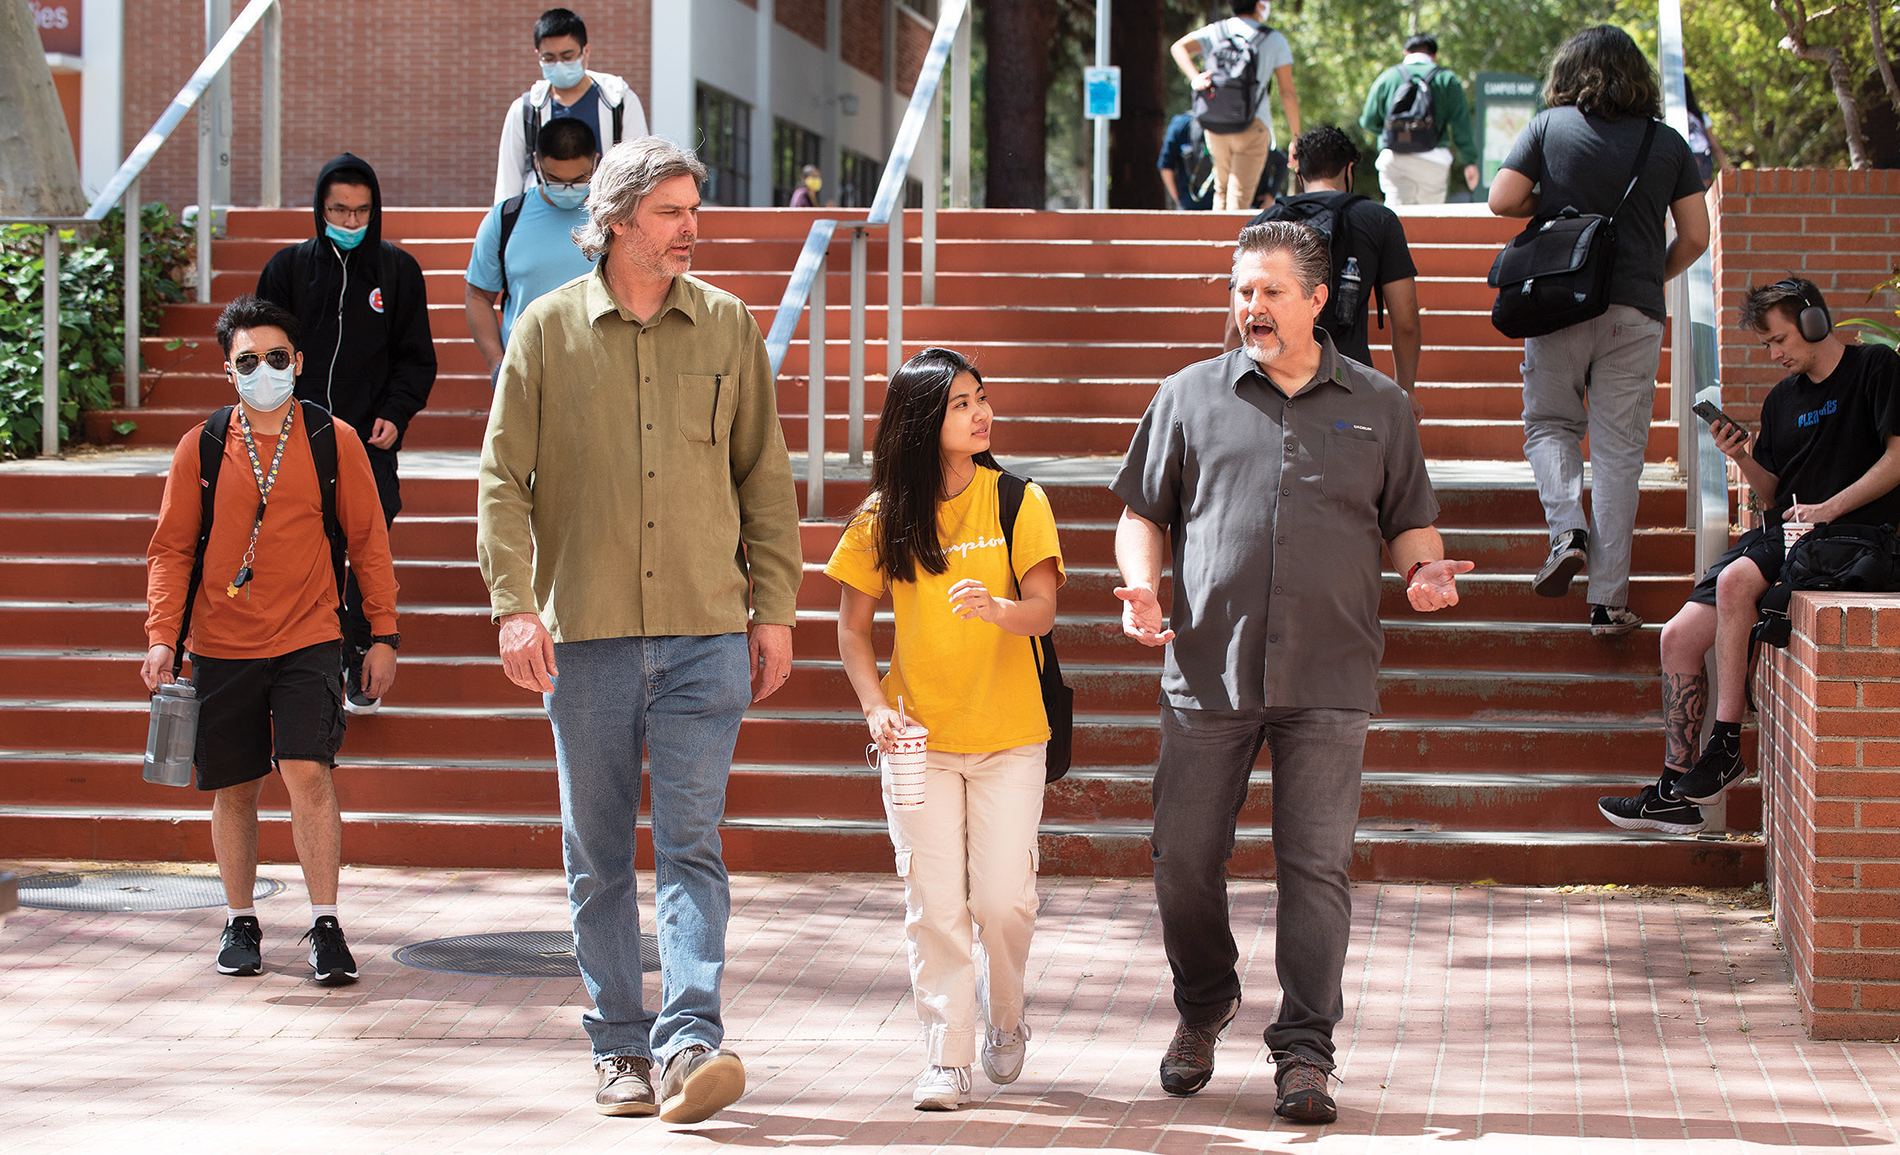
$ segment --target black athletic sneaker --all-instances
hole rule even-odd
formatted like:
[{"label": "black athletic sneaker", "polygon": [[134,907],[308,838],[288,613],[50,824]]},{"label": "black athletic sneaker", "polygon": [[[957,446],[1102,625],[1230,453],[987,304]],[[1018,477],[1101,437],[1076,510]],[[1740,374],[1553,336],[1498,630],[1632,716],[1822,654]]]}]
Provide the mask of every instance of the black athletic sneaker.
[{"label": "black athletic sneaker", "polygon": [[261,928],[257,918],[250,916],[240,916],[227,922],[222,934],[221,948],[216,961],[216,969],[220,974],[254,976],[261,972]]},{"label": "black athletic sneaker", "polygon": [[1605,796],[1598,799],[1599,812],[1611,823],[1623,829],[1640,830],[1655,830],[1672,834],[1694,834],[1704,829],[1705,823],[1698,807],[1678,798],[1665,798],[1653,782],[1634,797]]},{"label": "black athletic sneaker", "polygon": [[303,937],[311,942],[309,960],[314,972],[314,981],[321,985],[334,986],[348,985],[357,981],[357,965],[347,945],[344,934],[336,918],[326,915],[318,918],[312,927]]},{"label": "black athletic sneaker", "polygon": [[1573,529],[1560,534],[1552,544],[1550,555],[1533,580],[1532,588],[1537,595],[1553,598],[1566,596],[1573,578],[1585,565],[1589,534],[1583,529]]},{"label": "black athletic sneaker", "polygon": [[345,710],[352,715],[374,715],[380,708],[380,698],[371,697],[363,691],[361,673],[361,656],[356,661],[348,666],[345,672]]},{"label": "black athletic sneaker", "polygon": [[1693,768],[1677,781],[1675,789],[1679,797],[1696,804],[1708,804],[1716,801],[1736,782],[1747,774],[1748,770],[1740,756],[1738,740],[1736,752],[1730,753],[1719,739],[1712,739]]},{"label": "black athletic sneaker", "polygon": [[1241,1000],[1235,998],[1216,1018],[1201,1024],[1180,1023],[1160,1065],[1160,1076],[1163,1089],[1171,1095],[1183,1096],[1193,1095],[1206,1086],[1213,1072],[1215,1048],[1224,1032],[1237,1015]]},{"label": "black athletic sneaker", "polygon": [[1594,636],[1621,636],[1639,629],[1643,624],[1643,620],[1624,606],[1611,606],[1592,604],[1591,631]]},{"label": "black athletic sneaker", "polygon": [[1301,1056],[1296,1056],[1281,1063],[1276,1074],[1277,1099],[1274,1113],[1292,1121],[1306,1123],[1331,1123],[1337,1120],[1337,1105],[1327,1089],[1328,1079],[1333,1076],[1333,1067]]}]

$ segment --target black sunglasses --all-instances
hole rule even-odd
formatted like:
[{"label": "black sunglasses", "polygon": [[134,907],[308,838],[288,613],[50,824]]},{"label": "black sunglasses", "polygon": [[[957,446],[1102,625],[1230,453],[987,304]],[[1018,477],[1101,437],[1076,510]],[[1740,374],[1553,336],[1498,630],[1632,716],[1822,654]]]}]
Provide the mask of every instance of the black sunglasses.
[{"label": "black sunglasses", "polygon": [[[290,366],[292,359],[292,353],[283,349],[274,349],[263,355],[262,360],[275,370],[282,371]],[[260,362],[260,355],[253,353],[243,353],[232,359],[233,366],[239,373],[247,375],[256,371]]]}]

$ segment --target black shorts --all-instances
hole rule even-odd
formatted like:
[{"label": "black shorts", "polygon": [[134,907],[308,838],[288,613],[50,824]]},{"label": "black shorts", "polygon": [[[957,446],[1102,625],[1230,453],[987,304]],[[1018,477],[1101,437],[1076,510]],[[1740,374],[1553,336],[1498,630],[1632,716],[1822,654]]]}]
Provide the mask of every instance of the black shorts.
[{"label": "black shorts", "polygon": [[345,732],[339,641],[329,641],[266,659],[222,659],[193,655],[193,679],[201,707],[195,755],[197,789],[211,791],[255,781],[271,772],[277,760],[310,761],[332,766]]},{"label": "black shorts", "polygon": [[1758,528],[1747,532],[1732,546],[1714,561],[1688,597],[1687,601],[1714,607],[1717,603],[1717,582],[1723,570],[1739,558],[1746,557],[1753,562],[1770,585],[1776,584],[1784,559],[1782,529],[1777,525],[1769,528]]}]

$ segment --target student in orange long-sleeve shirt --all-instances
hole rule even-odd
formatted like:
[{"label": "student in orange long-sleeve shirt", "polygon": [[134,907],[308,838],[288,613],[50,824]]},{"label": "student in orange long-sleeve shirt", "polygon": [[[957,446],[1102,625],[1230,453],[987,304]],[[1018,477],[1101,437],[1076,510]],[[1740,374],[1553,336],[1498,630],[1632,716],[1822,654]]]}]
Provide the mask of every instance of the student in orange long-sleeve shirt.
[{"label": "student in orange long-sleeve shirt", "polygon": [[240,401],[230,417],[217,476],[212,525],[186,639],[180,634],[202,519],[201,424],[185,435],[174,455],[148,560],[148,650],[141,673],[149,690],[173,679],[176,645],[189,650],[201,713],[194,761],[199,789],[213,791],[212,839],[229,907],[216,966],[223,975],[255,975],[261,971],[261,930],[252,905],[257,865],[257,802],[263,781],[276,764],[290,795],[294,841],[312,906],[309,960],[319,984],[354,983],[358,974],[336,914],[342,824],[331,772],[345,730],[337,582],[326,530],[312,437],[332,425],[336,457],[335,510],[375,636],[362,668],[366,690],[380,697],[393,683],[397,660],[396,580],[375,482],[359,433],[312,403],[293,402],[294,381],[303,366],[295,317],[275,304],[245,295],[228,305],[215,329]]}]

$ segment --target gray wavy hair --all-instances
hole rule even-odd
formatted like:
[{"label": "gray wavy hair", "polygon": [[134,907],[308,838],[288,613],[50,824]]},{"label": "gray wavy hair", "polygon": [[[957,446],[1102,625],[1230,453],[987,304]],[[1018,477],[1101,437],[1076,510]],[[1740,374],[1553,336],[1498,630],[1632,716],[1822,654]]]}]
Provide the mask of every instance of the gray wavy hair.
[{"label": "gray wavy hair", "polygon": [[1293,221],[1270,221],[1241,229],[1234,255],[1234,263],[1236,271],[1241,256],[1248,253],[1268,254],[1285,250],[1292,257],[1295,275],[1304,295],[1310,298],[1318,285],[1328,282],[1330,269],[1330,254],[1327,242],[1314,228]]},{"label": "gray wavy hair", "polygon": [[661,183],[681,175],[691,175],[697,183],[705,181],[708,171],[692,152],[658,136],[646,136],[622,142],[608,150],[592,177],[586,205],[590,218],[571,233],[581,249],[591,260],[603,256],[612,243],[612,226],[631,219],[641,201]]}]

